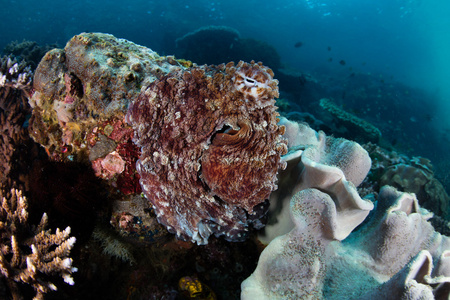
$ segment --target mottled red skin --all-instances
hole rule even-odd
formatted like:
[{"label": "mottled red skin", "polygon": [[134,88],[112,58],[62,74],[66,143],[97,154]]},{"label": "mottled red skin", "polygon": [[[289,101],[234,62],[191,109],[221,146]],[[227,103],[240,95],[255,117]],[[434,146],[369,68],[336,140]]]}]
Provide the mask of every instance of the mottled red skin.
[{"label": "mottled red skin", "polygon": [[182,239],[195,241],[200,244],[206,243],[210,234],[223,235],[230,240],[242,240],[248,228],[248,213],[252,213],[254,207],[264,202],[276,187],[276,173],[281,166],[280,156],[286,153],[286,143],[281,137],[285,127],[277,127],[277,115],[274,98],[278,96],[277,81],[273,80],[270,69],[254,63],[248,64],[242,62],[237,65],[195,67],[170,73],[149,85],[129,107],[127,120],[135,131],[135,142],[141,149],[141,155],[136,167],[141,177],[140,181],[143,191],[154,207],[160,222]]},{"label": "mottled red skin", "polygon": [[[140,155],[140,149],[132,141],[134,134],[134,130],[120,118],[113,118],[102,122],[89,133],[86,138],[90,147],[94,147],[98,140],[100,134],[105,135],[110,139],[117,143],[115,150],[125,162],[125,167],[123,172],[114,176],[102,176],[100,171],[102,168],[100,164],[103,158],[99,158],[91,162],[94,169],[98,173],[100,177],[108,179],[113,179],[113,186],[125,195],[138,194],[142,192],[139,182],[140,177],[136,170],[136,163]],[[112,128],[110,132],[105,130],[108,126]]]},{"label": "mottled red skin", "polygon": [[140,194],[142,191],[139,181],[140,177],[136,170],[136,163],[140,155],[139,149],[130,139],[125,142],[118,145],[116,150],[121,156],[125,161],[125,170],[118,177],[116,183],[118,188],[122,193],[126,195],[133,194]]}]

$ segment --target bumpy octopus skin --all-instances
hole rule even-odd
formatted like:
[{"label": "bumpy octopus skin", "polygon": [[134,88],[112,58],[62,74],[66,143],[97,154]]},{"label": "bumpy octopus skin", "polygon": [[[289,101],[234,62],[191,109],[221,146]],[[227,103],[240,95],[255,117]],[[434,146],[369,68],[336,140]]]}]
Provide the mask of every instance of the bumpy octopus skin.
[{"label": "bumpy octopus skin", "polygon": [[273,79],[273,71],[259,63],[245,63],[241,61],[237,65],[231,64],[215,66],[196,66],[186,69],[179,69],[168,74],[146,87],[128,109],[127,121],[135,130],[134,142],[141,148],[141,155],[136,166],[139,173],[142,190],[153,206],[160,222],[181,239],[206,245],[209,235],[224,236],[228,241],[239,241],[245,238],[250,223],[265,214],[265,201],[276,187],[276,176],[279,169],[285,167],[280,157],[287,152],[286,142],[282,137],[285,127],[277,125],[277,114],[274,97],[278,97],[277,81]]}]

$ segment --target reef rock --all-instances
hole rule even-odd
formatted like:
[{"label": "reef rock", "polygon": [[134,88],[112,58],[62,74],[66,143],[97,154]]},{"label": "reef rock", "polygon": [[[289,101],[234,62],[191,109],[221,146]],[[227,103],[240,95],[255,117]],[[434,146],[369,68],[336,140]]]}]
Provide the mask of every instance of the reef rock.
[{"label": "reef rock", "polygon": [[[63,49],[54,49],[46,53],[35,71],[33,86],[35,90],[30,102],[34,112],[29,126],[31,134],[36,141],[45,147],[52,158],[59,161],[92,161],[100,157],[104,157],[115,150],[119,152],[120,144],[130,138],[131,129],[123,122],[129,103],[139,96],[141,86],[146,84],[181,66],[173,57],[160,57],[156,52],[123,39],[119,39],[109,34],[95,33],[83,33],[72,38]],[[103,154],[98,148],[105,149],[101,145],[114,143],[115,147],[107,149],[111,151]],[[96,145],[99,140],[100,145]],[[93,150],[96,154],[92,155]]]}]

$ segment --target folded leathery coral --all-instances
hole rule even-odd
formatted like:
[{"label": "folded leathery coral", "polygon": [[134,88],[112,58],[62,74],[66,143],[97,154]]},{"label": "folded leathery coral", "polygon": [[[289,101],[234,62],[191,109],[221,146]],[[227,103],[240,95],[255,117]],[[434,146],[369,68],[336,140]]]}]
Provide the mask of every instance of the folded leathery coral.
[{"label": "folded leathery coral", "polygon": [[333,200],[340,203],[337,212],[338,219],[336,237],[340,239],[346,236],[361,222],[366,218],[373,206],[372,202],[362,199],[358,194],[355,187],[361,183],[370,169],[371,161],[367,152],[357,143],[343,139],[326,136],[323,132],[316,132],[306,124],[293,122],[282,117],[279,124],[286,127],[285,137],[288,141],[289,153],[282,158],[288,162],[288,167],[279,173],[279,189],[270,196],[270,217],[269,224],[259,237],[262,242],[267,243],[275,237],[288,232],[294,227],[289,217],[289,200],[295,193],[308,188],[316,188],[329,194]]},{"label": "folded leathery coral", "polygon": [[421,206],[430,210],[436,214],[444,218],[449,218],[450,212],[449,204],[450,198],[446,192],[444,187],[435,177],[431,163],[428,159],[418,157],[414,157],[408,161],[388,166],[380,178],[380,185],[391,185],[404,192],[415,193]]},{"label": "folded leathery coral", "polygon": [[398,273],[389,280],[378,287],[373,291],[362,296],[367,299],[448,299],[449,296],[450,282],[449,276],[450,272],[448,269],[450,266],[449,260],[450,252],[446,251],[440,256],[437,267],[433,267],[433,259],[430,252],[426,250],[422,250]]},{"label": "folded leathery coral", "polygon": [[[341,242],[333,232],[338,223],[337,212],[339,202],[335,203],[329,195],[316,189],[309,189],[298,192],[291,200],[291,213],[295,228],[288,233],[273,240],[262,253],[255,272],[242,283],[242,299],[411,299],[415,299],[419,296],[445,293],[443,298],[448,297],[450,280],[450,238],[435,232],[428,220],[431,213],[420,208],[414,194],[401,193],[386,185],[380,192],[377,209],[368,222]],[[409,295],[415,296],[411,298],[405,298]]]},{"label": "folded leathery coral", "polygon": [[180,238],[204,244],[211,234],[224,235],[226,239],[235,241],[244,239],[250,225],[261,226],[259,220],[267,211],[267,200],[271,192],[276,189],[277,172],[286,165],[280,158],[287,150],[283,137],[284,127],[277,125],[277,114],[274,97],[278,97],[278,83],[270,69],[256,62],[209,66],[201,66],[171,57],[162,57],[149,49],[111,35],[99,33],[83,33],[72,38],[63,49],[54,49],[45,55],[35,73],[34,84],[35,92],[30,102],[34,108],[30,128],[32,137],[45,148],[53,160],[87,162],[92,165],[98,177],[107,180],[115,194],[118,189],[123,197],[130,197],[143,191],[155,209],[159,221]]},{"label": "folded leathery coral", "polygon": [[273,80],[273,72],[260,64],[241,62],[235,66],[232,62],[226,65],[194,67],[170,73],[149,85],[130,106],[127,120],[135,131],[135,142],[141,149],[141,155],[137,164],[141,185],[146,196],[154,206],[159,221],[180,238],[204,244],[211,234],[224,235],[226,239],[233,241],[244,239],[250,219],[259,219],[265,212],[264,202],[276,187],[277,171],[285,165],[279,157],[287,152],[285,142],[281,137],[285,127],[277,125],[277,116],[274,97],[278,96],[277,81]]},{"label": "folded leathery coral", "polygon": [[293,198],[291,204],[292,220],[296,226],[290,232],[274,239],[261,253],[257,267],[254,273],[242,283],[241,299],[300,299],[307,296],[313,299],[320,299],[324,277],[327,258],[325,252],[328,245],[333,239],[333,233],[337,222],[336,207],[330,196],[315,189],[307,189],[297,193]]}]

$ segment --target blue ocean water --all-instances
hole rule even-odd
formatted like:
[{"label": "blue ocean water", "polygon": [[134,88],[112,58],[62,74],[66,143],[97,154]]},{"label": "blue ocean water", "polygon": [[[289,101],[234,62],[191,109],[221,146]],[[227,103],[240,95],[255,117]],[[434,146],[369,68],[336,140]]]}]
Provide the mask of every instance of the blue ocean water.
[{"label": "blue ocean water", "polygon": [[[450,130],[446,117],[450,110],[450,88],[447,82],[450,75],[450,43],[449,22],[450,4],[443,0],[422,1],[418,0],[344,1],[308,0],[258,1],[254,0],[238,1],[181,1],[177,0],[157,1],[147,1],[139,0],[126,2],[118,1],[29,1],[1,0],[3,8],[0,12],[0,48],[12,41],[26,39],[43,43],[56,43],[62,46],[74,35],[83,32],[106,32],[146,46],[162,54],[176,53],[175,44],[176,39],[203,26],[224,25],[237,29],[243,37],[252,38],[269,43],[278,51],[284,66],[304,72],[320,71],[335,73],[350,68],[354,71],[374,74],[403,82],[411,86],[425,89],[436,96],[436,108],[433,117],[437,130]],[[344,69],[339,63],[342,59],[346,62]],[[299,42],[303,45],[298,48],[293,46]],[[410,116],[417,119],[421,116]]]}]

